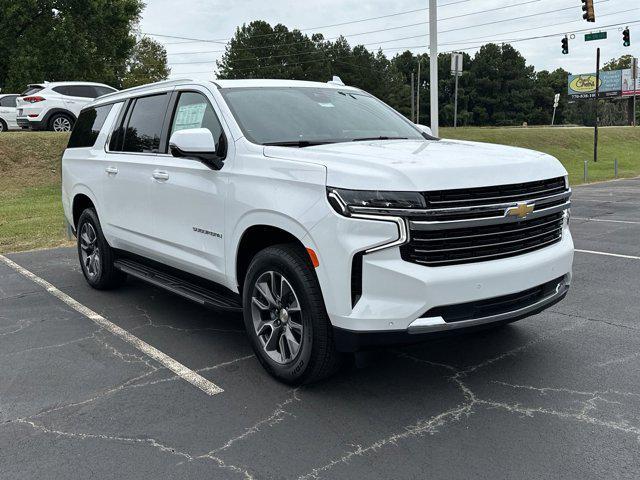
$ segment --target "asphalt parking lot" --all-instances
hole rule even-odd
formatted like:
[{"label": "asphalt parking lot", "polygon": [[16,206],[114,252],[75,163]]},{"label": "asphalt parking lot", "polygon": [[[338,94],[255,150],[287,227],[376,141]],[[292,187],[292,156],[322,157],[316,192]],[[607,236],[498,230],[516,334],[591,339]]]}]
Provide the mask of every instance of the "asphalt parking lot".
[{"label": "asphalt parking lot", "polygon": [[367,479],[640,478],[640,178],[585,186],[574,188],[572,229],[577,248],[572,289],[565,301],[536,316],[501,329],[441,339],[426,344],[371,353],[327,382],[294,390],[275,381],[262,370],[245,339],[239,316],[216,313],[131,279],[117,292],[98,292],[87,287],[72,248],[7,255],[12,260],[103,318],[190,369],[224,391],[211,395],[90,318],[14,268],[0,261],[0,478],[201,479]]}]

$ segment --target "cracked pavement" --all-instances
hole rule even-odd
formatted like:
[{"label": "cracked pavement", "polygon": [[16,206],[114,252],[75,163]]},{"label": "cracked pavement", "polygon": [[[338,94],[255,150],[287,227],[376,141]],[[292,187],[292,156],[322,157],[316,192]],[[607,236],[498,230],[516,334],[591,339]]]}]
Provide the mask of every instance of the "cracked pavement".
[{"label": "cracked pavement", "polygon": [[[103,329],[0,262],[0,478],[214,479],[457,479],[536,478],[632,479],[640,476],[640,260],[576,253],[573,286],[567,298],[547,311],[504,328],[441,338],[419,345],[370,352],[323,384],[293,389],[271,379],[254,358],[237,315],[213,312],[134,280],[118,291],[96,292],[84,284],[73,248],[8,255],[11,259],[46,280],[81,303],[225,389],[220,395],[208,396],[128,344]],[[640,257],[640,179],[634,179],[575,188],[572,227],[577,248]]]}]

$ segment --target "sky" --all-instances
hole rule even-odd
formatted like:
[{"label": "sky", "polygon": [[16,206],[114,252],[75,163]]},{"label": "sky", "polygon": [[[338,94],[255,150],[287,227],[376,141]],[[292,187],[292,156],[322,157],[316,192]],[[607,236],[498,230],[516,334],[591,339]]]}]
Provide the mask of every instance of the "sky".
[{"label": "sky", "polygon": [[[237,26],[259,19],[273,24],[281,23],[292,29],[303,29],[304,34],[321,33],[329,40],[344,35],[352,46],[362,44],[374,51],[381,47],[389,58],[407,49],[417,53],[428,52],[428,0],[334,0],[312,1],[258,0],[180,0],[148,0],[140,22],[140,32],[165,45],[173,77],[208,79],[215,78],[216,60],[221,57],[227,39],[233,35]],[[640,57],[640,0],[595,0],[596,23],[589,23],[582,19],[581,0],[438,0],[438,40],[440,52],[463,50],[473,55],[483,43],[502,41],[512,43],[537,70],[552,70],[561,67],[573,73],[587,73],[595,71],[595,49],[601,46],[603,62],[627,53]],[[607,30],[608,40],[584,42],[585,29],[594,31]],[[632,45],[626,49],[622,44],[622,27],[617,24],[630,24]],[[566,34],[570,34],[569,55],[561,54],[561,39]],[[182,37],[207,41],[190,41],[172,37]],[[386,16],[371,21],[366,18]]]}]

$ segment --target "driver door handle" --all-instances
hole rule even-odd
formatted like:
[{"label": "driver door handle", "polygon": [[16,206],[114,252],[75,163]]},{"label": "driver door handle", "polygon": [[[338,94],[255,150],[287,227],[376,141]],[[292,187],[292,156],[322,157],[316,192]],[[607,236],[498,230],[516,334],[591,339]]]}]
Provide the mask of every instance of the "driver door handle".
[{"label": "driver door handle", "polygon": [[116,167],[109,166],[105,168],[106,173],[115,175],[116,174],[118,173],[118,168]]},{"label": "driver door handle", "polygon": [[168,172],[160,170],[155,170],[152,175],[154,179],[158,180],[159,181],[165,181],[169,179],[169,175]]}]

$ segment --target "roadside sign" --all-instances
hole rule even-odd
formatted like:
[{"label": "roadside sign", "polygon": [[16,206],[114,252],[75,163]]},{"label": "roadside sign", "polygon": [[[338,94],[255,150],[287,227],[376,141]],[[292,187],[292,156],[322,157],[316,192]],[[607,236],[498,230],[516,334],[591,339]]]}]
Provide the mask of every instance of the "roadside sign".
[{"label": "roadside sign", "polygon": [[585,41],[591,41],[607,39],[607,33],[605,30],[604,32],[600,32],[592,33],[585,34]]},{"label": "roadside sign", "polygon": [[640,71],[636,72],[635,81],[635,91],[634,88],[634,80],[633,69],[626,69],[622,71],[622,96],[634,96],[634,90],[636,94],[640,94],[640,91],[637,91],[638,87],[640,87]]},{"label": "roadside sign", "polygon": [[463,53],[451,53],[451,74],[455,76],[456,75],[461,75],[463,70]]},{"label": "roadside sign", "polygon": [[554,99],[554,108],[558,106],[559,104],[560,96],[559,92],[558,94],[555,94]]},{"label": "roadside sign", "polygon": [[[588,73],[590,74],[568,75],[568,95],[575,99],[595,98],[596,77],[595,73]],[[598,96],[602,98],[622,97],[622,86],[623,70],[615,70],[613,71],[600,71],[600,84],[598,90]]]}]

